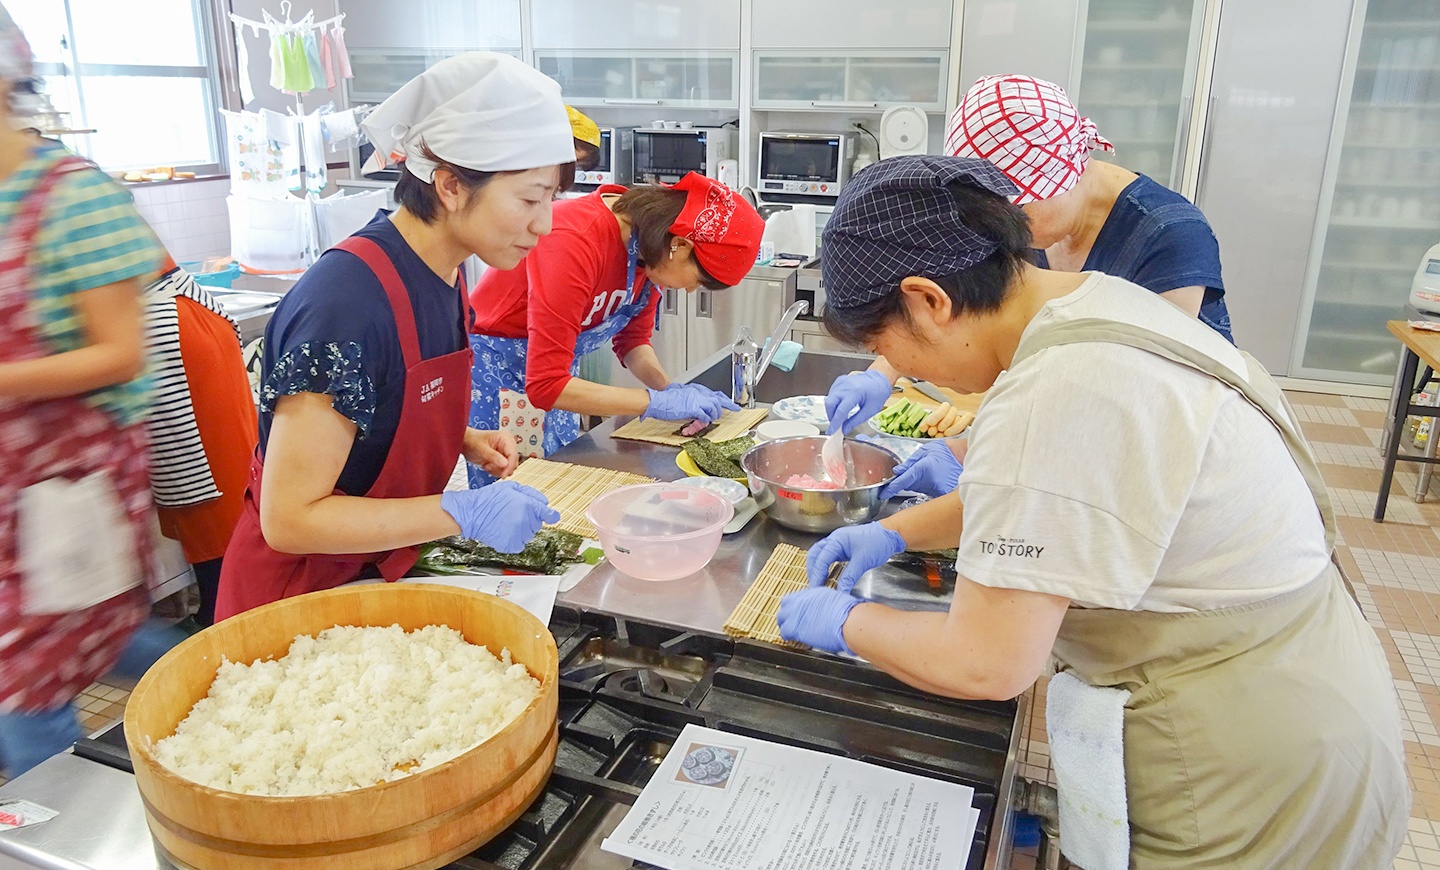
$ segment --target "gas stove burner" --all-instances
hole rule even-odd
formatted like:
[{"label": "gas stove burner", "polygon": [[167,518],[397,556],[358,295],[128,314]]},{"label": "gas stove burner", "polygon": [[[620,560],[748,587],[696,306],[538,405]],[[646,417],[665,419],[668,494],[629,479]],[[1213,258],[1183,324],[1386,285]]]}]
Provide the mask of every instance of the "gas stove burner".
[{"label": "gas stove burner", "polygon": [[[583,686],[589,689],[601,684],[611,684],[615,675],[648,673],[645,684],[630,690],[644,693],[648,697],[678,696],[683,701],[712,668],[710,657],[667,651],[659,647],[645,647],[614,639],[591,637],[562,666],[560,673],[562,681]],[[686,640],[679,649],[692,648],[697,641]]]},{"label": "gas stove burner", "polygon": [[624,692],[637,693],[646,698],[684,706],[691,706],[690,699],[698,682],[694,680],[685,681],[672,676],[668,679],[658,671],[650,669],[635,669],[612,673],[604,684],[608,688],[617,686]]}]

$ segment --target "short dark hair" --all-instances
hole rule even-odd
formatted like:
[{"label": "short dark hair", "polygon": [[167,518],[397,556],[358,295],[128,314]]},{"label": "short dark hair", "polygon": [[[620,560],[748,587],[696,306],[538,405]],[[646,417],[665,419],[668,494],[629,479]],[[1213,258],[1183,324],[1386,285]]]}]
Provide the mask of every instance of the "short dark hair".
[{"label": "short dark hair", "polygon": [[[920,273],[915,275],[934,281],[947,295],[952,302],[952,316],[957,318],[966,313],[989,313],[1000,309],[1014,281],[1033,260],[1031,231],[1024,211],[1003,197],[969,185],[952,185],[951,191],[964,224],[998,243],[996,251],[975,265],[957,273],[943,275]],[[839,341],[858,346],[866,345],[898,319],[909,325],[909,319],[898,280],[883,297],[854,307],[842,308],[827,305],[823,317],[825,329]]]},{"label": "short dark hair", "polygon": [[575,137],[574,142],[574,149],[577,157],[576,164],[577,171],[590,171],[600,164],[600,147]]},{"label": "short dark hair", "polygon": [[[424,182],[404,168],[402,162],[402,171],[394,192],[396,202],[428,226],[438,220],[443,210],[441,202],[433,182]],[[490,172],[471,169],[455,165],[436,156],[427,145],[421,144],[421,153],[428,159],[436,163],[436,170],[445,169],[455,175],[472,198],[470,204],[475,202],[473,195],[498,176],[515,173],[506,171]],[[568,191],[574,182],[575,165],[573,161],[559,167],[559,191]]]},{"label": "short dark hair", "polygon": [[[675,236],[670,230],[684,208],[687,196],[685,192],[652,185],[637,185],[620,196],[612,205],[613,212],[626,218],[638,236],[641,265],[657,264],[669,256],[671,243]],[[701,283],[707,290],[722,290],[731,286],[711,276],[697,261],[696,266],[701,276]]]}]

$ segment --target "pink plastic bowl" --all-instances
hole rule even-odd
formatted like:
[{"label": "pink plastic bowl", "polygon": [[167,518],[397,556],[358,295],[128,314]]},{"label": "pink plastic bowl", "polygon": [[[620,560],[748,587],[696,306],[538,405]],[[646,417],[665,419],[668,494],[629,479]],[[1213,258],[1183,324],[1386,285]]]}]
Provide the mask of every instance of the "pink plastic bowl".
[{"label": "pink plastic bowl", "polygon": [[599,540],[608,560],[620,571],[635,578],[652,581],[673,580],[688,576],[705,567],[717,552],[724,526],[733,518],[734,508],[729,501],[709,491],[670,483],[628,485],[596,498],[586,510],[586,516],[597,529]]}]

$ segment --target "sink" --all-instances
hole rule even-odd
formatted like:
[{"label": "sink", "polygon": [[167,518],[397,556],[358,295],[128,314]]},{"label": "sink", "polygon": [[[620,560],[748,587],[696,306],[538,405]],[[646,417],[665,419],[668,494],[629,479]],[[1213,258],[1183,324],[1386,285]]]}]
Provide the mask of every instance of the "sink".
[{"label": "sink", "polygon": [[[771,366],[763,376],[756,390],[757,402],[770,403],[795,395],[825,395],[836,378],[841,375],[868,368],[873,358],[865,355],[802,351],[792,371],[786,372]],[[706,368],[684,379],[730,394],[731,362],[728,350],[705,361]]]}]

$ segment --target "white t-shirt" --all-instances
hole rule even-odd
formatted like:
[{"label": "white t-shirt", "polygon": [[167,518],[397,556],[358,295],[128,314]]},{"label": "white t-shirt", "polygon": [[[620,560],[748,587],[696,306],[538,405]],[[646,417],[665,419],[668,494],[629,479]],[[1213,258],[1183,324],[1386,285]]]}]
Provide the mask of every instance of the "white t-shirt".
[{"label": "white t-shirt", "polygon": [[[969,450],[958,488],[965,510],[957,567],[960,574],[985,586],[1038,591],[1066,597],[1083,606],[1177,612],[1223,608],[1261,601],[1302,586],[1321,574],[1329,560],[1320,511],[1275,426],[1233,389],[1209,376],[1139,349],[1111,343],[1088,342],[1052,347],[1028,357],[996,380],[971,431]],[[1101,318],[1138,325],[1193,346],[1244,377],[1246,368],[1239,352],[1215,332],[1158,296],[1121,279],[1094,273],[1075,292],[1046,304],[1025,332],[1077,318]]]}]

